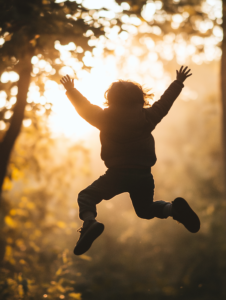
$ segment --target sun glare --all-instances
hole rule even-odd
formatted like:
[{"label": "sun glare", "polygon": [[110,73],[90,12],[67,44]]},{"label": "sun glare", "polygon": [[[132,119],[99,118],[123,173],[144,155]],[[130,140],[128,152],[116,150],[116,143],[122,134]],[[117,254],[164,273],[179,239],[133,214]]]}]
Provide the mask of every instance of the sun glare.
[{"label": "sun glare", "polygon": [[[213,35],[205,38],[198,36],[193,36],[187,41],[172,33],[166,34],[161,40],[145,35],[138,38],[136,33],[151,33],[159,37],[162,32],[159,26],[151,26],[134,15],[129,16],[123,13],[123,10],[129,10],[129,5],[123,1],[121,5],[116,4],[114,0],[107,1],[101,0],[84,0],[83,4],[87,9],[100,8],[99,12],[95,11],[96,19],[103,16],[109,19],[108,23],[114,25],[110,28],[105,26],[105,36],[94,37],[92,31],[87,31],[85,35],[90,36],[89,45],[94,47],[92,51],[86,51],[81,62],[73,56],[70,51],[84,52],[82,48],[71,41],[68,45],[61,45],[59,41],[55,41],[55,48],[60,51],[60,57],[55,60],[56,65],[63,62],[64,66],[58,71],[61,76],[68,74],[73,78],[75,73],[74,85],[90,102],[103,108],[104,94],[112,82],[118,79],[128,79],[136,81],[153,90],[156,100],[171,81],[170,73],[165,72],[162,59],[170,61],[175,58],[178,64],[185,64],[187,58],[196,64],[221,59],[221,50],[218,45],[222,38],[223,34],[220,26],[214,26],[211,20],[197,24],[201,33],[213,27]],[[66,96],[64,88],[61,84],[44,78],[45,88],[44,96],[40,94],[39,87],[33,81],[29,88],[27,102],[29,111],[29,103],[40,103],[44,107],[37,113],[41,116],[52,102],[53,112],[49,120],[50,129],[56,134],[62,134],[77,139],[85,138],[94,128],[79,116]],[[32,57],[33,71],[33,77],[42,72],[46,72],[52,75],[57,71],[52,66],[39,55]],[[145,20],[150,21],[162,7],[162,1],[147,2],[142,11],[142,15]],[[210,20],[214,9],[214,17],[218,17],[219,23],[222,18],[220,0],[212,1],[208,0],[203,7],[203,11],[209,14]],[[11,98],[7,100],[7,95],[4,91],[0,91],[0,108],[5,107],[9,110],[16,102],[17,88],[13,87],[11,91]],[[0,78],[2,83],[15,82],[19,79],[18,74],[12,71],[4,71]],[[172,15],[172,28],[177,28],[183,20],[187,18],[187,13]],[[122,32],[114,19],[117,13],[121,13]],[[195,99],[196,95],[187,89],[185,99]],[[203,53],[197,53],[197,47],[204,47]],[[25,119],[24,126],[30,126],[31,122]],[[104,55],[104,48],[110,51],[108,56]],[[90,72],[84,70],[83,65],[91,68]],[[0,131],[5,125],[4,120],[0,124]],[[2,43],[2,38],[0,38],[0,46]]]},{"label": "sun glare", "polygon": [[[60,85],[53,87],[55,85],[54,82],[46,81],[47,89],[45,95],[47,100],[53,103],[53,113],[50,119],[50,127],[54,133],[63,133],[67,136],[70,136],[76,138],[81,138],[92,131],[92,126],[89,124],[79,116],[66,96],[64,88]],[[92,69],[90,73],[84,71],[79,74],[80,76],[79,80],[74,80],[74,84],[77,89],[93,104],[103,107],[104,97],[104,93],[112,81],[116,80],[115,72],[113,72],[114,66],[112,61],[111,75],[110,72],[106,72],[106,66],[101,65]]]},{"label": "sun glare", "polygon": [[[50,119],[50,127],[54,133],[64,133],[65,135],[77,138],[81,138],[92,131],[92,126],[85,121],[79,116],[66,96],[66,92],[63,86],[51,80],[47,80],[45,84],[45,89],[44,96],[47,102],[51,102],[53,105],[53,113]],[[101,106],[103,109],[104,97],[104,93],[112,82],[117,79],[117,73],[116,62],[114,56],[108,56],[106,59],[96,57],[94,61],[95,63],[90,72],[80,69],[76,74],[79,79],[74,79],[74,86],[93,104]],[[71,74],[73,68],[74,60],[68,60],[66,66],[61,69],[61,75]],[[37,87],[32,85],[30,89],[31,93],[29,96],[34,101],[40,100],[40,95]]]}]

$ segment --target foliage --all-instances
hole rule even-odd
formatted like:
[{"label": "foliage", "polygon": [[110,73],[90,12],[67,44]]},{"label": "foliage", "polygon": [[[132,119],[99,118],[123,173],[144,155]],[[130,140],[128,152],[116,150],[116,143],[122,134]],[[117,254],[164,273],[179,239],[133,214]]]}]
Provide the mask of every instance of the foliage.
[{"label": "foliage", "polygon": [[52,137],[44,120],[36,116],[31,126],[24,128],[14,149],[8,170],[8,174],[3,185],[3,202],[1,206],[1,221],[2,225],[1,236],[1,259],[5,258],[1,264],[1,299],[14,299],[23,298],[36,299],[46,297],[42,295],[48,294],[48,298],[52,299],[64,295],[72,299],[81,299],[81,295],[76,291],[75,278],[81,276],[77,269],[77,263],[72,258],[72,252],[67,249],[73,246],[72,234],[79,225],[74,221],[77,208],[75,196],[70,203],[68,199],[78,192],[76,177],[78,173],[88,176],[89,172],[89,151],[80,144],[72,144],[64,138],[58,139]]},{"label": "foliage", "polygon": [[[1,49],[1,60],[3,63],[1,70],[14,66],[16,69],[16,62],[22,58],[29,49],[31,50],[34,55],[40,54],[46,59],[52,61],[59,57],[59,52],[54,47],[54,42],[58,40],[64,45],[74,41],[83,48],[80,52],[92,49],[88,44],[90,37],[86,35],[87,30],[93,30],[92,35],[99,36],[102,32],[101,25],[95,27],[91,12],[75,1],[66,1],[61,3],[57,3],[53,0],[37,0],[30,2],[25,0],[20,2],[11,0],[13,1],[1,1],[1,33],[5,41]],[[79,49],[74,53],[79,56]]]},{"label": "foliage", "polygon": [[[212,4],[212,9],[208,2],[204,0],[165,0],[161,1],[155,0],[151,1],[141,0],[129,0],[125,2],[127,2],[130,7],[126,12],[127,14],[132,15],[136,14],[141,16],[150,26],[159,26],[163,32],[163,34],[168,34],[169,32],[173,32],[177,34],[186,35],[196,35],[204,37],[212,34],[214,26],[222,24],[222,20],[219,14],[215,15],[215,11]],[[217,10],[221,4],[218,0],[215,4],[215,9]],[[121,4],[124,0],[116,0],[117,3]],[[145,9],[147,9],[147,13],[145,13]],[[199,29],[201,24],[201,30]]]},{"label": "foliage", "polygon": [[[39,74],[31,73],[31,79],[36,82],[42,92],[44,91],[44,84],[43,79],[47,76],[52,79],[59,80],[59,70],[62,66],[62,62],[60,58],[60,52],[54,47],[54,43],[58,41],[63,45],[74,42],[74,50],[70,51],[73,56],[80,61],[83,56],[85,51],[92,50],[93,46],[89,46],[89,40],[103,34],[103,26],[100,24],[94,26],[94,21],[90,12],[81,5],[76,2],[66,1],[61,3],[57,3],[52,0],[18,1],[9,0],[11,1],[1,1],[0,25],[1,31],[0,62],[0,76],[4,71],[20,73],[22,67],[19,62],[23,60],[26,55],[32,56],[38,55],[40,59],[44,59],[52,66],[51,71],[40,70]],[[6,91],[8,102],[5,109],[1,113],[1,120],[5,120],[6,124],[10,122],[10,118],[5,118],[5,110],[13,109],[14,105],[9,101],[12,87],[17,85],[17,81],[9,80],[7,83],[0,82],[0,89]],[[85,33],[89,30],[89,34]],[[34,105],[33,109],[37,108]]]}]

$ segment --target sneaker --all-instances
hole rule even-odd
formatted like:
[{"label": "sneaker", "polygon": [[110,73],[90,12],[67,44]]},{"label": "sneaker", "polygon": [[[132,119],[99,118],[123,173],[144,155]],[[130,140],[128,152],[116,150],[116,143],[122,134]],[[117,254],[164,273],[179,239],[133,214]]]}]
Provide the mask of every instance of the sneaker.
[{"label": "sneaker", "polygon": [[183,224],[190,232],[195,233],[199,231],[200,227],[200,221],[198,217],[194,211],[191,208],[185,199],[179,197],[172,201],[172,209],[173,219]]},{"label": "sneaker", "polygon": [[77,231],[80,232],[80,237],[74,249],[74,254],[76,255],[80,255],[88,251],[95,239],[103,232],[104,228],[104,224],[100,223],[95,220],[92,220],[84,222],[83,227],[82,227]]}]

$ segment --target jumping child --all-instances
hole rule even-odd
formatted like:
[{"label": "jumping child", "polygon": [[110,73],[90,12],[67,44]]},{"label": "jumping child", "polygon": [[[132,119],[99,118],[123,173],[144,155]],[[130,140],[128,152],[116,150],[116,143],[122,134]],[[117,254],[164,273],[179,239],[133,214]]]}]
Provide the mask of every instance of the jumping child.
[{"label": "jumping child", "polygon": [[171,84],[158,101],[155,102],[152,106],[148,105],[148,99],[152,98],[153,94],[146,92],[139,84],[128,81],[121,80],[112,83],[108,90],[105,93],[106,103],[108,107],[104,109],[90,103],[74,86],[73,80],[68,75],[63,77],[61,81],[67,91],[66,94],[80,116],[93,126],[100,130],[101,153],[101,157],[107,168],[107,172],[85,189],[78,194],[79,218],[85,222],[80,230],[80,236],[74,249],[74,255],[80,255],[86,252],[91,246],[94,241],[104,230],[104,225],[95,219],[97,215],[96,205],[103,200],[108,200],[117,195],[125,192],[129,193],[136,213],[140,218],[149,219],[156,217],[162,219],[168,218],[170,215],[175,220],[183,224],[190,232],[195,233],[199,231],[200,227],[200,222],[198,217],[188,204],[186,200],[180,197],[171,202],[159,201],[153,201],[154,189],[155,185],[151,171],[151,167],[156,163],[155,144],[154,139],[151,133],[162,119],[168,112],[184,86],[183,83],[187,77],[191,76],[190,69],[182,66],[177,73],[176,79]]}]

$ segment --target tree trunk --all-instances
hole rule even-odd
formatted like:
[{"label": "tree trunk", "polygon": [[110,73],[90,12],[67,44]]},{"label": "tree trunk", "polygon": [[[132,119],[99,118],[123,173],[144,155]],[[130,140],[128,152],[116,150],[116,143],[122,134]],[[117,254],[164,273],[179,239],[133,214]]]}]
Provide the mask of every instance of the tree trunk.
[{"label": "tree trunk", "polygon": [[21,59],[18,66],[20,71],[19,72],[18,90],[17,101],[14,110],[13,117],[12,115],[10,126],[5,135],[3,140],[0,144],[0,194],[1,194],[3,182],[7,171],[7,167],[12,149],[17,138],[19,134],[24,116],[24,112],[26,104],[28,90],[29,88],[30,79],[32,68],[31,59],[32,55],[28,55]]}]

